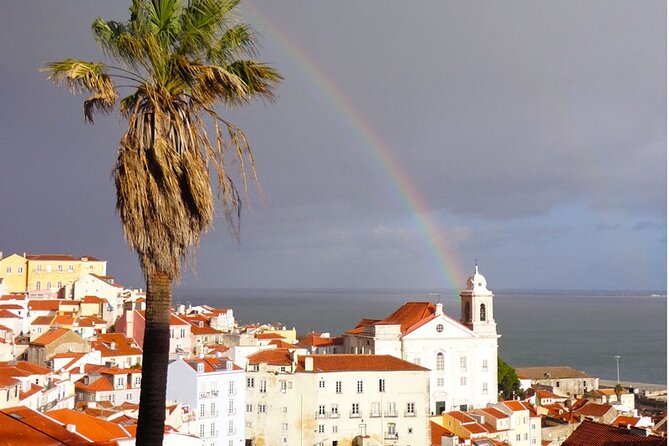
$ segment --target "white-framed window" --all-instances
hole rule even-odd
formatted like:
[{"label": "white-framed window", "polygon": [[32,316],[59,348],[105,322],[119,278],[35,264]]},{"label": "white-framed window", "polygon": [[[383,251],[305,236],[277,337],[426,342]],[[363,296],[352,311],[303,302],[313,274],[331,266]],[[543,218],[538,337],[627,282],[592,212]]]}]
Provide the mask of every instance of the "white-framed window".
[{"label": "white-framed window", "polygon": [[203,403],[201,404],[200,405],[200,416],[201,418],[205,416],[205,404]]},{"label": "white-framed window", "polygon": [[338,415],[338,404],[331,404],[331,414],[335,416]]},{"label": "white-framed window", "polygon": [[57,283],[57,288],[60,289],[62,288],[62,283],[63,282],[59,281]]},{"label": "white-framed window", "polygon": [[234,381],[229,381],[228,392],[229,395],[235,395],[235,385]]},{"label": "white-framed window", "polygon": [[280,380],[280,392],[284,394],[287,392],[287,381],[285,380]]},{"label": "white-framed window", "polygon": [[438,352],[436,356],[436,370],[441,371],[445,370],[444,369],[444,355],[442,352]]},{"label": "white-framed window", "polygon": [[48,264],[47,266],[46,264],[46,271],[47,273],[51,273],[52,271],[52,265]]},{"label": "white-framed window", "polygon": [[253,378],[247,378],[247,388],[253,388],[255,384],[255,379]]},{"label": "white-framed window", "polygon": [[485,395],[489,394],[488,393],[488,384],[487,382],[483,382],[482,385],[482,393]]},{"label": "white-framed window", "polygon": [[386,386],[386,384],[385,379],[379,379],[379,392],[385,392]]},{"label": "white-framed window", "polygon": [[63,265],[59,265],[57,266],[58,272],[63,272]]},{"label": "white-framed window", "polygon": [[487,372],[488,370],[488,360],[486,359],[485,358],[482,362],[482,371]]},{"label": "white-framed window", "polygon": [[442,333],[444,329],[444,328],[443,324],[439,324],[436,326],[436,330],[438,333]]},{"label": "white-framed window", "polygon": [[18,274],[22,274],[23,272],[23,268],[24,267],[21,266],[17,267],[17,272]]},{"label": "white-framed window", "polygon": [[41,282],[39,281],[37,281],[35,285],[35,288],[38,292],[41,288]]},{"label": "white-framed window", "polygon": [[39,263],[36,267],[37,272],[41,272],[42,270],[42,268],[40,264]]},{"label": "white-framed window", "polygon": [[289,412],[288,411],[287,408],[288,410],[287,406],[283,406],[282,408],[282,412],[285,413]]},{"label": "white-framed window", "polygon": [[6,273],[11,273],[12,269],[9,265],[7,268],[6,266]]},{"label": "white-framed window", "polygon": [[408,401],[406,410],[408,415],[415,415],[415,403],[413,402],[409,402]]},{"label": "white-framed window", "polygon": [[282,431],[287,431],[288,429],[288,423],[282,423]]},{"label": "white-framed window", "polygon": [[444,378],[437,378],[436,383],[438,388],[439,387],[443,387],[444,385]]},{"label": "white-framed window", "polygon": [[319,424],[318,427],[318,433],[325,433],[325,425],[321,424]]},{"label": "white-framed window", "polygon": [[362,393],[363,391],[363,382],[362,380],[358,380],[357,383],[357,393]]},{"label": "white-framed window", "polygon": [[333,433],[337,433],[338,431],[338,427],[337,425],[333,425],[332,430]]},{"label": "white-framed window", "polygon": [[204,438],[205,434],[205,427],[204,423],[200,425],[200,430],[199,434],[200,438]]},{"label": "white-framed window", "polygon": [[320,388],[325,388],[325,382],[323,378],[322,377],[319,381],[318,386]]},{"label": "white-framed window", "polygon": [[261,379],[259,382],[259,392],[262,393],[266,393],[267,391],[267,382],[265,379]]},{"label": "white-framed window", "polygon": [[228,434],[231,435],[234,433],[234,421],[232,420],[228,420]]},{"label": "white-framed window", "polygon": [[251,413],[253,412],[253,405],[251,404],[247,404],[246,407],[246,412]]},{"label": "white-framed window", "polygon": [[52,287],[52,285],[51,281],[48,281],[46,287],[47,290],[50,290]]},{"label": "white-framed window", "polygon": [[288,437],[286,436],[282,436],[282,443],[286,444],[287,443]]},{"label": "white-framed window", "polygon": [[126,400],[128,401],[132,400],[132,393],[127,393],[126,396]]},{"label": "white-framed window", "polygon": [[460,368],[462,372],[466,372],[467,370],[467,357],[465,356],[460,356]]},{"label": "white-framed window", "polygon": [[266,405],[264,404],[259,404],[258,407],[258,413],[266,413]]},{"label": "white-framed window", "polygon": [[342,392],[342,382],[340,381],[336,381],[335,384],[335,391],[337,394],[341,394]]},{"label": "white-framed window", "polygon": [[68,272],[70,273],[74,272],[74,265],[70,264],[69,266],[68,264]]},{"label": "white-framed window", "polygon": [[461,376],[460,379],[460,385],[465,386],[467,384],[467,380],[466,376]]},{"label": "white-framed window", "polygon": [[216,426],[214,422],[213,422],[211,423],[210,424],[210,434],[212,437],[216,435]]},{"label": "white-framed window", "polygon": [[318,416],[322,417],[326,415],[326,406],[324,405],[319,405],[318,408]]},{"label": "white-framed window", "polygon": [[233,399],[229,400],[228,409],[228,415],[233,415],[235,414],[234,401],[235,400],[231,400]]},{"label": "white-framed window", "polygon": [[388,428],[387,432],[389,436],[397,435],[396,434],[396,424],[394,423],[388,423]]},{"label": "white-framed window", "polygon": [[358,415],[360,414],[359,409],[359,403],[352,403],[351,414],[354,415]]}]

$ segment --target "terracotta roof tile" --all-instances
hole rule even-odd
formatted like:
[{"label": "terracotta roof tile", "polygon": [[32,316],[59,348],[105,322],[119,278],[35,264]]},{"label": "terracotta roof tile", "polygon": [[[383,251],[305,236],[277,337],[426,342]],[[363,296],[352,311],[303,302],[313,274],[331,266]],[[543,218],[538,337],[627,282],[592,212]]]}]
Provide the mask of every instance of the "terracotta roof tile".
[{"label": "terracotta roof tile", "polygon": [[248,363],[254,365],[263,363],[271,365],[278,365],[283,366],[292,364],[291,354],[289,349],[278,348],[274,349],[269,349],[261,350],[247,357]]},{"label": "terracotta roof tile", "polygon": [[63,328],[56,328],[52,329],[38,337],[38,338],[31,342],[33,344],[43,345],[47,345],[55,341],[64,335],[72,331]]},{"label": "terracotta roof tile", "polygon": [[447,413],[447,415],[455,419],[464,425],[470,423],[476,423],[477,421],[476,419],[465,413],[461,411],[451,411]]},{"label": "terracotta roof tile", "polygon": [[34,311],[58,311],[60,304],[61,300],[51,299],[32,299],[34,300],[29,300],[28,305],[28,309]]},{"label": "terracotta roof tile", "polygon": [[493,407],[487,407],[485,408],[477,409],[477,412],[484,412],[497,419],[504,419],[510,417],[504,413]]},{"label": "terracotta roof tile", "polygon": [[564,446],[610,446],[612,445],[667,446],[667,439],[655,436],[642,436],[625,429],[589,421],[585,420],[562,444]]},{"label": "terracotta roof tile", "polygon": [[433,315],[435,311],[435,305],[429,302],[407,302],[393,313],[382,320],[375,323],[376,324],[395,324],[400,325],[400,329],[403,334],[406,331],[411,327],[423,320]]},{"label": "terracotta roof tile", "polygon": [[611,423],[612,426],[621,427],[625,427],[629,426],[634,427],[640,420],[640,418],[620,415],[614,419]]},{"label": "terracotta roof tile", "polygon": [[39,325],[51,325],[51,323],[54,318],[54,316],[38,316],[38,317],[34,319],[31,323],[32,326]]},{"label": "terracotta roof tile", "polygon": [[12,312],[4,309],[0,309],[0,319],[20,319],[20,316],[19,316]]},{"label": "terracotta roof tile", "polygon": [[507,400],[509,401],[504,401],[502,402],[506,407],[515,412],[516,411],[524,411],[528,409],[522,405],[519,401],[511,400]]},{"label": "terracotta roof tile", "polygon": [[[347,354],[326,354],[306,356],[313,359],[314,372],[335,372],[358,371],[429,371],[429,369],[420,366],[389,355],[369,355]],[[305,357],[299,357],[300,366],[304,367]]]},{"label": "terracotta roof tile", "polygon": [[574,411],[576,413],[580,415],[587,416],[591,416],[600,417],[612,410],[612,406],[608,404],[604,404],[590,403]]},{"label": "terracotta roof tile", "polygon": [[83,303],[88,303],[105,304],[109,302],[106,299],[96,296],[91,295],[87,295],[86,297],[85,295],[81,301]]},{"label": "terracotta roof tile", "polygon": [[65,445],[78,445],[89,444],[85,437],[77,433],[68,431],[65,426],[52,419],[26,407],[21,406],[0,410],[0,432],[2,432],[2,436],[0,436],[0,445],[4,446],[15,445],[50,446],[62,444]]},{"label": "terracotta roof tile", "polygon": [[138,347],[139,346],[133,347],[133,341],[122,333],[107,333],[97,335],[97,340],[92,340],[90,343],[91,347],[96,349],[101,352],[102,357],[130,356],[137,355],[141,355],[143,350]]},{"label": "terracotta roof tile", "polygon": [[129,433],[119,425],[115,423],[101,419],[69,409],[59,409],[47,412],[46,415],[59,421],[64,424],[71,424],[76,425],[77,431],[88,438],[94,441],[110,441],[114,439],[132,437]]}]

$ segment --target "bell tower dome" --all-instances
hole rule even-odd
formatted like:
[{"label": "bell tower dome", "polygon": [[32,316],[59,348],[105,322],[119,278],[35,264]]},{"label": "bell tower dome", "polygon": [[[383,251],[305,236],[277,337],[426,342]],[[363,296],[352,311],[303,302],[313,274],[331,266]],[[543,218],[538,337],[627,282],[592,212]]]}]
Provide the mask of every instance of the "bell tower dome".
[{"label": "bell tower dome", "polygon": [[459,322],[478,334],[497,336],[496,325],[493,313],[493,293],[487,287],[487,282],[484,276],[479,273],[478,264],[476,264],[474,274],[468,278],[466,289],[460,293],[461,301],[461,318]]}]

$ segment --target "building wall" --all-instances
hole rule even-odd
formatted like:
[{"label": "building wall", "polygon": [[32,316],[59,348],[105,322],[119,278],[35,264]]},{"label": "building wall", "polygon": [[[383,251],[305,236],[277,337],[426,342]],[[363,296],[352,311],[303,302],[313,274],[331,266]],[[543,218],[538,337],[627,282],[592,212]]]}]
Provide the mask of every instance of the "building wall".
[{"label": "building wall", "polygon": [[3,278],[2,282],[8,293],[17,293],[26,291],[27,279],[28,275],[26,258],[17,254],[13,254],[1,259],[0,260],[0,278]]},{"label": "building wall", "polygon": [[38,281],[39,283],[39,290],[50,290],[54,291],[58,289],[58,282],[62,287],[77,280],[84,274],[89,274],[106,275],[106,261],[101,261],[83,260],[87,258],[83,257],[81,259],[73,260],[27,260],[27,275],[26,291],[33,291],[38,289]]},{"label": "building wall", "polygon": [[[428,416],[429,412],[428,381],[428,372],[404,371],[371,372],[361,371],[320,373],[316,372],[291,372],[289,367],[283,372],[275,367],[261,365],[258,371],[247,371],[247,390],[246,437],[253,440],[255,446],[332,444],[336,441],[340,445],[351,444],[356,435],[366,435],[381,444],[397,444],[418,446],[429,444]],[[380,391],[380,380],[384,380],[384,392]],[[358,381],[362,382],[362,391],[358,392]],[[411,403],[413,412],[406,411]]]}]

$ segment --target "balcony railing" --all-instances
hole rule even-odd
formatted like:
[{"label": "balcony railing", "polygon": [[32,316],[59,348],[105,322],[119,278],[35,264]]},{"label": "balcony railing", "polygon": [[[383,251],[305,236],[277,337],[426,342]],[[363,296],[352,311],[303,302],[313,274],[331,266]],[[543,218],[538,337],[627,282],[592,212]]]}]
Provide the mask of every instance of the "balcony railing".
[{"label": "balcony railing", "polygon": [[218,396],[218,391],[216,390],[217,391],[201,392],[200,393],[200,398],[213,398]]},{"label": "balcony railing", "polygon": [[315,414],[315,418],[327,418],[327,413],[325,412],[316,412]]},{"label": "balcony railing", "polygon": [[340,416],[341,415],[337,412],[333,412],[335,411],[329,413],[329,418],[339,418]]},{"label": "balcony railing", "polygon": [[360,418],[361,416],[360,412],[349,411],[351,412],[349,414],[350,418]]},{"label": "balcony railing", "polygon": [[398,434],[395,432],[385,432],[384,434],[384,438],[386,439],[393,440],[397,440],[398,438]]},{"label": "balcony railing", "polygon": [[405,411],[404,416],[407,417],[415,417],[416,415],[415,411]]},{"label": "balcony railing", "polygon": [[396,417],[398,416],[398,412],[395,410],[388,410],[384,412],[385,417]]},{"label": "balcony railing", "polygon": [[380,411],[373,411],[371,412],[370,413],[370,417],[373,418],[380,418],[382,415]]}]

